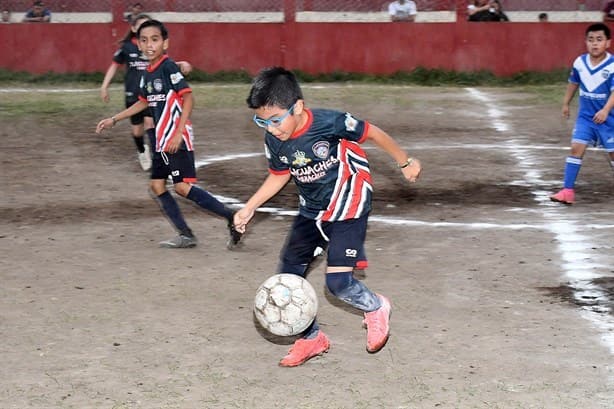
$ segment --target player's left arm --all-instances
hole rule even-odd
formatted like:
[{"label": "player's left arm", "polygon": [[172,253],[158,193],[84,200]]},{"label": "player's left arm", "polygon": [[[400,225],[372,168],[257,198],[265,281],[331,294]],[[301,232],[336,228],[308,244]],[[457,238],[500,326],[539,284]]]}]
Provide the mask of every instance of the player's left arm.
[{"label": "player's left arm", "polygon": [[593,118],[593,122],[597,124],[600,124],[605,123],[613,107],[614,109],[614,93],[613,91],[610,95],[603,108],[596,113]]},{"label": "player's left arm", "polygon": [[401,168],[403,174],[406,179],[411,182],[415,182],[420,175],[422,169],[420,161],[417,159],[410,157],[390,135],[378,127],[370,123],[366,138],[372,141],[380,148],[389,154],[396,162],[399,168]]},{"label": "player's left arm", "polygon": [[181,115],[176,129],[174,135],[169,142],[168,147],[168,153],[176,153],[179,149],[183,141],[183,134],[187,121],[188,121],[194,106],[194,99],[191,91],[183,94],[182,96],[183,102]]}]

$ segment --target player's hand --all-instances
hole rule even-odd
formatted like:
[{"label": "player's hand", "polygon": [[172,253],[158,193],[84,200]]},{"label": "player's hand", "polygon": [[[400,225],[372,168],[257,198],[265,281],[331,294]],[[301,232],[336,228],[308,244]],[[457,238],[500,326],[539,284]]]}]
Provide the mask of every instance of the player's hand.
[{"label": "player's hand", "polygon": [[114,124],[114,122],[112,118],[105,118],[98,123],[96,129],[96,133],[100,135],[103,131],[103,130],[112,128]]},{"label": "player's hand", "polygon": [[413,161],[407,166],[401,169],[405,178],[412,183],[416,182],[420,175],[422,170],[421,164],[418,159],[413,159]]},{"label": "player's hand", "polygon": [[179,149],[183,141],[182,133],[181,130],[177,130],[174,135],[169,142],[167,146],[167,152],[171,153],[172,154],[176,153]]},{"label": "player's hand", "polygon": [[562,116],[567,119],[570,117],[570,109],[568,104],[564,104],[562,108]]},{"label": "player's hand", "polygon": [[101,88],[100,92],[101,98],[103,101],[103,102],[107,103],[110,101],[109,92],[108,94],[108,89],[104,88]]},{"label": "player's hand", "polygon": [[189,75],[192,72],[193,68],[191,64],[189,62],[185,61],[181,61],[177,63],[179,66],[181,73],[185,76]]},{"label": "player's hand", "polygon": [[609,112],[605,111],[607,110],[602,109],[595,114],[593,118],[593,122],[597,124],[601,124],[605,122],[608,116]]},{"label": "player's hand", "polygon": [[249,209],[245,207],[235,213],[233,221],[236,230],[241,233],[245,233],[247,225],[251,219],[254,215],[254,210]]}]

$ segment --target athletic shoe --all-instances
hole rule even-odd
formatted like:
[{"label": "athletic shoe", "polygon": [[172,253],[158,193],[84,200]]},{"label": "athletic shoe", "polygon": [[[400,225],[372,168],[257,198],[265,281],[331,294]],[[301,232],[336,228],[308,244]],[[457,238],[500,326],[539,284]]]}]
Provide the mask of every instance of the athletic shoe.
[{"label": "athletic shoe", "polygon": [[191,248],[196,246],[198,242],[197,238],[194,236],[189,236],[182,234],[168,240],[160,242],[160,247],[167,248]]},{"label": "athletic shoe", "polygon": [[140,165],[144,171],[147,171],[151,169],[152,163],[152,156],[150,150],[149,145],[145,144],[144,147],[144,152],[142,153],[138,153],[138,158]]},{"label": "athletic shoe", "polygon": [[227,242],[227,247],[230,251],[231,250],[237,246],[241,239],[243,234],[236,230],[233,222],[234,218],[234,212],[233,215],[230,220],[229,220],[227,225],[228,227],[230,236],[228,241]]},{"label": "athletic shoe", "polygon": [[391,313],[391,305],[389,300],[385,297],[379,294],[377,295],[381,302],[381,307],[374,311],[364,313],[364,318],[363,323],[367,329],[367,352],[374,353],[380,350],[386,343],[389,337],[389,321]]},{"label": "athletic shoe", "polygon": [[330,342],[327,336],[320,330],[318,330],[318,335],[314,338],[309,339],[301,338],[295,341],[293,346],[288,353],[279,363],[280,366],[287,367],[294,367],[302,364],[313,357],[320,355],[328,351],[330,346]]},{"label": "athletic shoe", "polygon": [[575,194],[574,189],[568,188],[564,188],[557,193],[549,197],[552,201],[559,202],[564,204],[571,205],[575,202]]}]

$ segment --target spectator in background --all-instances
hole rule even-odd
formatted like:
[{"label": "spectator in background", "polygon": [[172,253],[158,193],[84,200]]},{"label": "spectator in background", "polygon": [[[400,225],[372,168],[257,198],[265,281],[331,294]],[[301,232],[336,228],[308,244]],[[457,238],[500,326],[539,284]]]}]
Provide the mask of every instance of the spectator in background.
[{"label": "spectator in background", "polygon": [[414,22],[417,14],[417,8],[415,2],[411,0],[395,0],[389,4],[388,9],[389,14],[392,22]]},{"label": "spectator in background", "polygon": [[2,14],[1,23],[6,24],[6,23],[10,23],[10,11],[5,9],[3,11],[2,9]]},{"label": "spectator in background", "polygon": [[492,22],[509,21],[509,19],[503,11],[501,4],[499,0],[475,0],[474,5],[469,5],[467,10],[468,16],[468,20],[474,22]]},{"label": "spectator in background", "polygon": [[548,14],[544,12],[543,12],[538,15],[538,21],[541,22],[548,22]]},{"label": "spectator in background", "polygon": [[139,2],[135,3],[131,6],[131,12],[125,15],[124,20],[125,21],[132,25],[134,24],[136,17],[143,13],[143,5]]},{"label": "spectator in background", "polygon": [[614,22],[614,1],[609,1],[605,6],[603,10],[603,21],[606,22]]},{"label": "spectator in background", "polygon": [[27,11],[25,16],[22,22],[42,22],[46,23],[50,22],[51,18],[51,14],[50,10],[45,7],[43,1],[35,1],[32,6],[32,8]]}]

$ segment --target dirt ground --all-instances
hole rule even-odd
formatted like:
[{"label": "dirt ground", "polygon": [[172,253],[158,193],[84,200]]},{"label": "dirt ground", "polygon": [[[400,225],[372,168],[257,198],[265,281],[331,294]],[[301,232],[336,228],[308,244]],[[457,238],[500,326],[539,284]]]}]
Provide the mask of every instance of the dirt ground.
[{"label": "dirt ground", "polygon": [[[324,287],[322,259],[316,260],[308,278],[321,296],[319,322],[332,341],[330,352],[294,369],[277,367],[293,340],[266,335],[253,320],[252,303],[256,287],[272,274],[297,201],[290,185],[252,223],[240,249],[227,251],[225,223],[181,200],[180,204],[201,245],[193,250],[160,250],[158,242],[175,234],[146,190],[148,176],[139,169],[125,125],[112,134],[95,137],[92,130],[101,115],[84,118],[77,115],[3,120],[2,193],[0,200],[0,360],[0,408],[15,408],[614,408],[614,337],[610,299],[614,274],[614,180],[601,151],[589,151],[578,182],[576,206],[568,207],[551,203],[546,195],[560,187],[571,125],[559,119],[559,106],[538,103],[536,97],[510,89],[406,88],[389,88],[389,98],[325,100],[327,107],[347,110],[384,128],[424,164],[424,173],[417,185],[407,185],[387,155],[367,144],[374,176],[375,200],[367,240],[370,268],[360,275],[369,287],[388,296],[393,304],[391,337],[384,350],[372,355],[365,352],[366,336],[361,316],[330,297]],[[214,105],[197,109],[193,116],[201,186],[233,203],[243,203],[267,175],[261,136],[244,107],[218,108]],[[305,87],[309,104],[318,107],[318,87]]]}]

